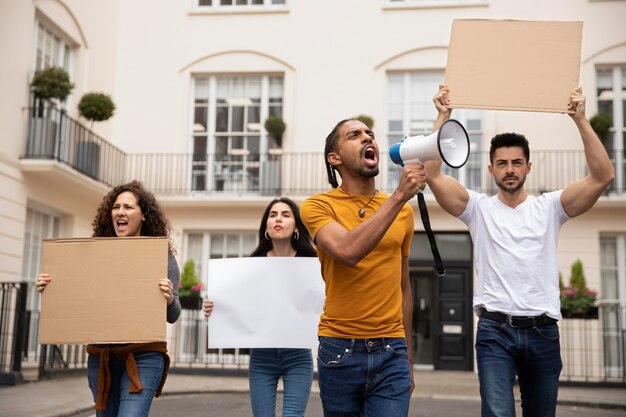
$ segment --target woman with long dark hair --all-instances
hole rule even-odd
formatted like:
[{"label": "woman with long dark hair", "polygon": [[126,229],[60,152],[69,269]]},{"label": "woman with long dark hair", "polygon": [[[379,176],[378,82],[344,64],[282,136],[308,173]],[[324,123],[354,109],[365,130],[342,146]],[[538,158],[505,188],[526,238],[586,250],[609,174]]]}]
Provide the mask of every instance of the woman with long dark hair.
[{"label": "woman with long dark hair", "polygon": [[[277,381],[282,377],[284,389],[283,417],[303,417],[309,397],[313,376],[313,366],[311,349],[275,348],[253,348],[250,352],[249,378],[251,405],[254,417],[275,417]],[[255,257],[291,256],[308,257],[317,256],[309,234],[300,217],[298,206],[290,198],[282,197],[271,201],[264,212],[259,229],[259,243],[250,256]],[[206,317],[210,315],[213,309],[213,302],[207,299],[203,306]]]}]

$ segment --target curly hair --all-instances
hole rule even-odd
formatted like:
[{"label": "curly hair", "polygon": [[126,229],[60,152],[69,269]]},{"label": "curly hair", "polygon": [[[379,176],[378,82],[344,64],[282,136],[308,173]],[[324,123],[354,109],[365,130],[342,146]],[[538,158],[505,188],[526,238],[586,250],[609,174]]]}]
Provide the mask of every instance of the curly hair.
[{"label": "curly hair", "polygon": [[281,202],[287,204],[293,213],[295,224],[299,234],[298,239],[294,233],[291,239],[292,248],[301,256],[308,257],[316,257],[317,253],[314,247],[309,233],[301,218],[297,204],[287,197],[280,197],[271,201],[266,208],[262,217],[258,233],[259,243],[250,256],[253,257],[259,257],[266,256],[269,251],[273,249],[272,241],[265,238],[265,233],[267,229],[267,221],[269,217],[271,209],[275,204]]},{"label": "curly hair", "polygon": [[117,237],[113,224],[112,215],[112,208],[117,198],[121,193],[130,192],[135,196],[144,218],[141,229],[141,236],[164,236],[168,238],[168,249],[170,254],[175,254],[175,250],[170,236],[171,230],[171,225],[163,213],[153,194],[144,188],[141,182],[134,180],[128,183],[116,186],[106,194],[97,210],[97,214],[92,222],[93,233],[92,237]]}]

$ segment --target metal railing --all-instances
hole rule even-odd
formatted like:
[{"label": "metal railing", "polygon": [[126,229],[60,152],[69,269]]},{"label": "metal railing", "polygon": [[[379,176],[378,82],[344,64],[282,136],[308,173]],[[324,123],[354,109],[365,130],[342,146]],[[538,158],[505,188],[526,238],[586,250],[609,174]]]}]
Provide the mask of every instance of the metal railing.
[{"label": "metal railing", "polygon": [[[597,318],[587,319],[565,318],[559,322],[563,370],[561,374],[561,381],[594,383],[603,382],[626,384],[626,307],[617,305],[600,305]],[[29,330],[29,317],[31,328],[38,328],[39,311],[29,312],[26,307],[27,284],[18,282],[0,283],[0,385],[14,384],[22,370],[22,363],[38,364],[38,376],[42,378],[77,370],[82,371],[87,367],[87,355],[84,345],[39,345],[39,355],[28,355],[28,345],[37,344],[37,333]],[[173,369],[199,371],[210,369],[247,369],[249,362],[249,349],[208,349],[209,338],[207,322],[200,310],[188,310],[184,309],[180,318],[169,330],[168,347]]]},{"label": "metal railing", "polygon": [[22,359],[28,343],[27,339],[28,333],[28,319],[25,306],[27,293],[27,284],[19,282],[2,282],[0,285],[0,384],[14,384],[18,380],[21,369]]},{"label": "metal railing", "polygon": [[[217,196],[238,195],[310,195],[328,190],[323,153],[262,153],[212,154],[202,155],[166,153],[145,153],[127,154],[109,143],[61,111],[40,101],[29,109],[27,146],[23,159],[51,159],[67,165],[87,176],[110,186],[136,179],[158,195],[213,195]],[[530,152],[533,169],[527,179],[526,188],[529,193],[535,194],[561,188],[583,177],[588,173],[583,150],[548,150]],[[456,170],[445,168],[447,172],[469,188],[479,192],[493,193],[495,189],[492,178],[488,171],[489,159],[488,152],[471,152],[468,162],[463,168]],[[387,152],[380,152],[380,174],[376,179],[378,189],[388,193],[393,191],[398,183],[400,168],[392,163]],[[610,151],[610,157],[617,171],[626,172],[625,153],[621,150],[619,155]],[[625,185],[615,182],[607,188],[607,193],[625,193]]]},{"label": "metal railing", "polygon": [[561,350],[563,365],[561,380],[577,382],[618,382],[626,385],[626,308],[618,305],[601,305],[598,310],[598,317],[589,319],[564,318],[559,324],[560,334]]},{"label": "metal railing", "polygon": [[97,181],[110,185],[118,184],[126,181],[126,154],[76,120],[68,116],[65,111],[47,103],[42,100],[34,100],[34,105],[29,108],[27,149],[23,159],[45,159],[58,161]]}]

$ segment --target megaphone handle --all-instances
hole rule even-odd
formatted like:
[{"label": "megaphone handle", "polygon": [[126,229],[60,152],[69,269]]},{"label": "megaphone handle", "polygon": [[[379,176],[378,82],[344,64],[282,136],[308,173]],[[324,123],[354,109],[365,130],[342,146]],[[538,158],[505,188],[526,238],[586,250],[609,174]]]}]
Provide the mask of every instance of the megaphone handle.
[{"label": "megaphone handle", "polygon": [[439,277],[443,277],[445,273],[444,267],[437,246],[435,238],[430,225],[429,217],[427,207],[424,198],[423,194],[420,190],[417,194],[418,205],[423,225],[428,238],[435,263],[437,273]]}]

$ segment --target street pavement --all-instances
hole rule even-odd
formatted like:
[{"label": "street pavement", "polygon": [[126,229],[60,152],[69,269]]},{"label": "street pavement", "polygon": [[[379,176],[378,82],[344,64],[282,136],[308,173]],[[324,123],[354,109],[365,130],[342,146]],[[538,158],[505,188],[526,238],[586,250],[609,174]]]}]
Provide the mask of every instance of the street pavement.
[{"label": "street pavement", "polygon": [[[68,417],[83,411],[92,409],[93,405],[85,374],[25,383],[14,386],[0,388],[0,417]],[[473,401],[480,401],[477,375],[472,372],[426,371],[415,371],[416,388],[413,394],[414,399]],[[248,383],[246,375],[242,372],[235,376],[211,369],[211,374],[192,375],[173,372],[169,375],[162,396],[172,396],[190,394],[223,393],[248,393]],[[588,386],[579,386],[561,385],[559,392],[559,404],[563,405],[621,410],[626,417],[626,387]],[[315,395],[320,391],[315,381],[312,390]]]}]

